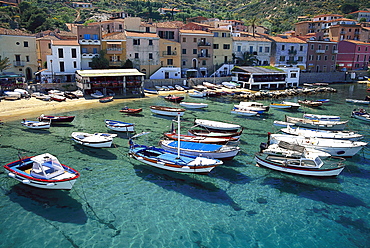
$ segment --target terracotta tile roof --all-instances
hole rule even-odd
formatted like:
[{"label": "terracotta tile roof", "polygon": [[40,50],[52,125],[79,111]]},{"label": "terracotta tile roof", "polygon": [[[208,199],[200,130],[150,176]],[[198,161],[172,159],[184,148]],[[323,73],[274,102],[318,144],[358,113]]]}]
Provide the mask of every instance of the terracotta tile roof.
[{"label": "terracotta tile roof", "polygon": [[362,13],[370,13],[370,11],[360,10],[353,12],[352,12],[348,14]]},{"label": "terracotta tile roof", "polygon": [[131,32],[125,31],[126,37],[136,37],[151,38],[159,38],[159,36],[155,33],[145,33]]},{"label": "terracotta tile roof", "polygon": [[183,27],[185,24],[183,22],[179,21],[173,21],[171,22],[163,22],[155,23],[156,27],[159,28],[174,28],[174,29]]},{"label": "terracotta tile roof", "polygon": [[343,17],[343,15],[335,14],[321,14],[323,15],[319,15],[312,17],[315,18],[324,17],[328,16],[332,16]]},{"label": "terracotta tile roof", "polygon": [[209,28],[210,31],[218,31],[231,32],[231,31],[225,28]]},{"label": "terracotta tile roof", "polygon": [[180,33],[187,34],[199,34],[208,35],[212,35],[213,37],[213,34],[209,32],[200,30],[180,30]]},{"label": "terracotta tile roof", "polygon": [[79,46],[79,44],[77,40],[52,40],[52,44],[56,46]]},{"label": "terracotta tile roof", "polygon": [[27,33],[25,32],[17,29],[15,30],[3,28],[0,28],[0,35],[6,35],[23,36],[37,36],[34,34]]},{"label": "terracotta tile roof", "polygon": [[274,40],[275,42],[286,43],[306,43],[306,41],[304,41],[298,38],[294,37],[287,37],[287,38],[275,36],[268,36],[268,38]]},{"label": "terracotta tile roof", "polygon": [[255,37],[249,36],[247,37],[232,37],[233,39],[233,41],[255,41],[266,42],[270,42],[272,41],[266,38],[260,37]]},{"label": "terracotta tile roof", "polygon": [[103,40],[125,40],[126,38],[126,37],[125,33],[121,32],[114,32],[116,33],[111,33],[104,35],[103,36]]},{"label": "terracotta tile roof", "polygon": [[362,42],[364,41],[350,40],[344,40],[344,41],[356,44],[361,45],[370,45],[370,43]]}]

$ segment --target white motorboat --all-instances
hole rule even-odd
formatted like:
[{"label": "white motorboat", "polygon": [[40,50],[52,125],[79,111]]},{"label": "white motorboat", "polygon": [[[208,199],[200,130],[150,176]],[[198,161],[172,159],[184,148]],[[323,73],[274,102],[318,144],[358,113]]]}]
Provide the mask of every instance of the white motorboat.
[{"label": "white motorboat", "polygon": [[340,121],[341,117],[340,116],[326,115],[310,114],[303,114],[303,118],[309,119],[311,120],[328,121]]},{"label": "white motorboat", "polygon": [[245,109],[239,109],[235,108],[231,110],[231,113],[234,114],[246,116],[255,116],[259,113],[258,112],[252,111]]},{"label": "white motorboat", "polygon": [[207,93],[198,91],[194,91],[192,92],[188,92],[188,96],[191,97],[198,98],[202,98],[206,96],[206,94]]},{"label": "white motorboat", "polygon": [[49,129],[51,125],[51,122],[37,121],[32,121],[24,119],[23,119],[21,123],[22,126],[32,129]]},{"label": "white motorboat", "polygon": [[211,89],[215,89],[216,87],[216,85],[212,83],[207,82],[203,82],[203,84],[206,88]]},{"label": "white motorboat", "polygon": [[234,124],[216,121],[201,119],[195,119],[194,122],[196,125],[213,130],[222,130],[235,131],[241,128],[241,126],[237,124]]},{"label": "white motorboat", "polygon": [[5,91],[4,94],[6,98],[7,99],[16,100],[21,98],[22,94],[20,92],[10,91]]},{"label": "white motorboat", "polygon": [[299,118],[287,116],[285,116],[285,121],[289,123],[293,123],[296,126],[314,129],[336,130],[344,130],[346,126],[348,121],[326,121],[312,120],[304,118]]},{"label": "white motorboat", "polygon": [[356,109],[352,111],[351,116],[352,117],[353,117],[360,120],[366,121],[370,121],[370,115],[366,110],[362,109],[356,110]]},{"label": "white motorboat", "polygon": [[183,87],[179,85],[176,85],[174,86],[176,90],[180,91],[184,91],[184,88]]},{"label": "white motorboat", "polygon": [[238,109],[242,109],[257,112],[259,114],[261,114],[269,111],[269,106],[266,106],[261,103],[257,102],[241,102],[237,105],[234,105],[234,107]]},{"label": "white motorboat", "polygon": [[162,106],[150,106],[150,109],[152,113],[160,115],[171,116],[177,116],[179,113],[181,117],[182,116],[183,116],[186,110],[182,108],[178,108]]},{"label": "white motorboat", "polygon": [[351,99],[346,99],[346,102],[350,103],[359,104],[366,104],[364,105],[370,104],[370,101],[365,100]]},{"label": "white motorboat", "polygon": [[77,179],[80,175],[78,171],[72,168],[60,163],[56,157],[48,153],[45,153],[40,155],[31,157],[21,158],[13,162],[4,165],[5,170],[8,172],[8,176],[26,185],[46,189],[53,189],[70,190],[73,186]]},{"label": "white motorboat", "polygon": [[105,123],[106,127],[114,131],[123,132],[132,132],[136,131],[134,129],[135,124],[131,123],[124,122],[120,121],[110,120],[105,120]]},{"label": "white motorboat", "polygon": [[300,106],[300,104],[292,102],[283,101],[280,103],[271,103],[270,106],[272,108],[282,109],[297,110]]},{"label": "white motorboat", "polygon": [[367,145],[367,142],[345,140],[329,139],[317,138],[298,136],[279,134],[271,134],[269,140],[271,144],[277,143],[283,141],[294,144],[300,145],[306,147],[324,151],[331,154],[333,156],[347,157],[351,157],[358,153],[363,147]]},{"label": "white motorboat", "polygon": [[158,90],[145,88],[143,89],[144,91],[144,93],[153,94],[159,94]]},{"label": "white motorboat", "polygon": [[[225,160],[229,160],[233,158],[237,155],[240,150],[241,149],[237,146],[223,145],[211,144],[197,143],[184,141],[180,141],[180,154],[187,156],[199,156],[209,158]],[[161,140],[160,143],[161,146],[164,150],[176,153],[179,145],[178,141],[170,140]]]},{"label": "white motorboat", "polygon": [[93,93],[91,94],[90,95],[94,98],[100,98],[104,97],[103,93],[97,90]]},{"label": "white motorboat", "polygon": [[298,128],[293,128],[289,125],[285,128],[281,129],[281,131],[287,134],[306,137],[314,137],[318,138],[337,139],[348,140],[357,141],[363,139],[363,135],[360,134],[355,132],[349,131],[340,131],[320,130],[316,130],[304,128],[296,127]]},{"label": "white motorboat", "polygon": [[81,132],[73,132],[71,135],[73,140],[76,142],[85,146],[97,148],[111,147],[111,146],[113,142],[113,138],[117,136],[117,134],[101,133],[95,133],[93,134]]},{"label": "white motorboat", "polygon": [[222,82],[221,84],[225,87],[231,89],[237,89],[235,88],[239,85],[237,83],[231,82]]},{"label": "white motorboat", "polygon": [[263,153],[256,153],[255,158],[257,165],[265,167],[282,172],[300,175],[307,176],[327,177],[336,176],[340,174],[344,170],[344,165],[340,162],[331,162],[328,160],[322,161],[318,156],[314,158],[307,158],[303,156],[299,157],[294,156],[292,157],[284,155]]},{"label": "white motorboat", "polygon": [[182,107],[194,109],[205,108],[209,107],[207,106],[209,105],[205,103],[201,103],[187,102],[180,102],[179,105],[183,106]]}]

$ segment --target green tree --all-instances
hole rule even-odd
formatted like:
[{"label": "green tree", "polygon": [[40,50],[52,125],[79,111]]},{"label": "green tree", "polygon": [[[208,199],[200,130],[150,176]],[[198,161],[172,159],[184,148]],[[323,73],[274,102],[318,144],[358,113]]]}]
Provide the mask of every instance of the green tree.
[{"label": "green tree", "polygon": [[236,64],[242,66],[253,66],[257,65],[259,60],[252,54],[248,52],[244,52],[242,56],[243,57],[235,57],[235,56],[233,53],[234,61],[236,60]]},{"label": "green tree", "polygon": [[340,7],[342,8],[340,8],[343,13],[346,14],[356,11],[359,9],[359,5],[356,3],[345,3]]},{"label": "green tree", "polygon": [[129,69],[133,68],[133,64],[131,60],[127,59],[123,65],[122,68],[125,69]]},{"label": "green tree", "polygon": [[106,52],[105,50],[101,50],[98,57],[93,57],[91,64],[91,68],[94,69],[105,69],[109,68],[109,63],[108,59],[105,58]]},{"label": "green tree", "polygon": [[3,60],[0,55],[0,69],[1,73],[5,70],[9,69],[11,66],[11,65],[10,61],[8,57],[5,57]]}]

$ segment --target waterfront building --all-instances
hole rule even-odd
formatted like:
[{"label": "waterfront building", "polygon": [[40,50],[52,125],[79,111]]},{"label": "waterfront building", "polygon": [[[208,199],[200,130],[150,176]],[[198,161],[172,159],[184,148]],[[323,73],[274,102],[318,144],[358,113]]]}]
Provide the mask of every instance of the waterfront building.
[{"label": "waterfront building", "polygon": [[360,69],[367,70],[369,65],[370,53],[370,43],[352,40],[343,40],[338,43],[338,51],[337,59],[338,69],[343,71],[344,70],[358,70]]}]

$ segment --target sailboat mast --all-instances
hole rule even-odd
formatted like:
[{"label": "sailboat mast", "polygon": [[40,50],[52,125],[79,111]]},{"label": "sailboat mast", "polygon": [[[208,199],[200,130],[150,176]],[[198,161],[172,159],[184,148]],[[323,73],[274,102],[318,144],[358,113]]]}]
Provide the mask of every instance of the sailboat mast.
[{"label": "sailboat mast", "polygon": [[180,113],[177,113],[177,115],[178,119],[177,117],[178,129],[177,133],[178,139],[178,146],[177,150],[178,148],[177,154],[177,158],[180,158]]}]

